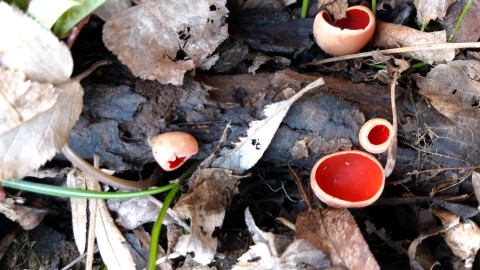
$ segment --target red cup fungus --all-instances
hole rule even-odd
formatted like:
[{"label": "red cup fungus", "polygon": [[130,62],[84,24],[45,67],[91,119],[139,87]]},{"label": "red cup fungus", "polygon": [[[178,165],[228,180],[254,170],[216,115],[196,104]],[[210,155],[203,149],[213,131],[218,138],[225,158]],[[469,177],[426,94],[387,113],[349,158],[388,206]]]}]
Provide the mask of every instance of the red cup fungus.
[{"label": "red cup fungus", "polygon": [[395,135],[392,124],[385,119],[381,118],[374,118],[364,123],[360,130],[359,135],[359,141],[361,146],[367,151],[375,154],[382,153],[388,150],[392,142]]},{"label": "red cup fungus", "polygon": [[154,158],[160,166],[160,167],[166,171],[171,171],[176,169],[182,165],[192,156],[198,152],[198,144],[195,138],[191,135],[187,133],[178,131],[168,132],[154,136],[150,141]]},{"label": "red cup fungus", "polygon": [[314,37],[316,42],[321,49],[330,54],[339,56],[356,53],[367,44],[374,34],[375,28],[375,18],[371,10],[365,6],[357,5],[348,8],[346,12],[346,18],[332,22],[330,15],[327,11],[322,11],[317,14],[314,21],[313,30]]},{"label": "red cup fungus", "polygon": [[351,208],[364,207],[369,205],[378,199],[382,192],[384,187],[385,179],[383,168],[379,161],[373,156],[365,152],[356,150],[336,152],[325,156],[318,160],[312,169],[310,177],[311,186],[316,196],[322,201],[328,205],[334,207]]}]

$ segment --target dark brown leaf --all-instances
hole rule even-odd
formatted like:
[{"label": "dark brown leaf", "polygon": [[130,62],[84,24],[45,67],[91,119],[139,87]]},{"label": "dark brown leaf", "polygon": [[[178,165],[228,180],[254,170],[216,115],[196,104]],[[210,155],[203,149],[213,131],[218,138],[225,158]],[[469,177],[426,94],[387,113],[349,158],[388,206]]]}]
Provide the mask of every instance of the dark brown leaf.
[{"label": "dark brown leaf", "polygon": [[345,209],[318,209],[301,213],[297,218],[296,227],[296,239],[304,239],[310,242],[317,248],[327,254],[330,258],[334,266],[344,267],[346,269],[380,269],[360,231],[352,215]]}]

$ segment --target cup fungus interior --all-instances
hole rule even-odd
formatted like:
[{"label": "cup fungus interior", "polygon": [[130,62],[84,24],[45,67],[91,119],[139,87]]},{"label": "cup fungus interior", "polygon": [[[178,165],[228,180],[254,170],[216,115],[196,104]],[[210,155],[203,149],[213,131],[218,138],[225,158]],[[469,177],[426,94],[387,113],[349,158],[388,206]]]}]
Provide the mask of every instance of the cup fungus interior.
[{"label": "cup fungus interior", "polygon": [[320,163],[315,173],[315,179],[319,187],[326,193],[331,196],[345,201],[354,202],[361,202],[372,198],[382,187],[384,179],[384,175],[381,167],[377,162],[362,154],[356,153],[345,153],[331,156]]},{"label": "cup fungus interior", "polygon": [[170,170],[171,169],[173,169],[178,167],[183,164],[186,159],[186,157],[175,157],[177,158],[173,161],[170,161],[168,162]]},{"label": "cup fungus interior", "polygon": [[325,21],[332,25],[342,29],[357,30],[361,30],[366,28],[370,22],[370,18],[368,13],[363,10],[355,9],[351,9],[346,11],[346,18],[338,20],[332,23],[332,21],[327,11],[322,14]]},{"label": "cup fungus interior", "polygon": [[387,126],[383,125],[377,125],[372,128],[368,134],[368,139],[371,144],[376,145],[380,145],[386,142],[388,139],[390,135],[390,131]]}]

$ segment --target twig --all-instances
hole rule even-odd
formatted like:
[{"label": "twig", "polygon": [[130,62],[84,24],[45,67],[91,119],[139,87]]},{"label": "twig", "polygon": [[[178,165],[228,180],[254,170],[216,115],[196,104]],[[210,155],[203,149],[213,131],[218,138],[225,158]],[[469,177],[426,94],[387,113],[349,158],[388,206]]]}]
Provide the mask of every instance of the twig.
[{"label": "twig", "polygon": [[154,172],[150,177],[145,180],[137,181],[133,181],[127,180],[110,175],[103,172],[95,168],[87,162],[80,157],[76,152],[67,145],[62,148],[62,152],[69,161],[75,166],[81,170],[85,173],[95,178],[102,183],[110,185],[116,187],[128,189],[141,189],[148,188],[154,186],[158,179],[158,175]]},{"label": "twig", "polygon": [[450,170],[469,170],[480,169],[480,166],[468,166],[464,167],[453,167],[441,168],[433,169],[418,171],[411,172],[406,174],[407,175],[418,175],[422,173],[437,172],[445,171]]},{"label": "twig", "polygon": [[409,52],[429,50],[453,49],[468,48],[480,48],[480,42],[468,42],[466,43],[449,43],[428,45],[416,46],[397,48],[391,49],[379,50],[348,55],[338,57],[334,57],[330,58],[311,62],[303,65],[303,66],[314,65],[319,65],[327,63],[360,58],[368,57],[372,57],[376,53],[380,53],[386,55],[391,54],[395,54]]},{"label": "twig", "polygon": [[284,225],[294,231],[296,230],[296,228],[295,224],[288,220],[284,218],[280,217],[279,217],[275,220],[277,220]]},{"label": "twig", "polygon": [[390,146],[388,150],[387,160],[384,171],[385,177],[389,177],[393,171],[396,163],[397,149],[398,145],[397,140],[397,132],[398,126],[397,122],[396,99],[395,90],[397,81],[400,75],[398,71],[393,72],[393,78],[391,84],[391,94],[390,99],[391,97],[392,118],[393,134],[393,138]]},{"label": "twig", "polygon": [[391,198],[383,197],[379,198],[373,205],[396,205],[409,204],[426,203],[436,201],[442,201],[455,202],[467,200],[470,195],[463,194],[465,195],[445,195],[433,197],[429,196],[423,196],[401,197],[389,197]]},{"label": "twig", "polygon": [[[81,255],[60,270],[68,270],[70,269],[76,264],[82,260],[87,256],[87,253],[85,253]],[[97,253],[99,250],[97,246],[94,251],[94,253]]]},{"label": "twig", "polygon": [[301,195],[305,201],[309,210],[312,210],[313,208],[313,203],[311,199],[308,195],[302,183],[301,179],[297,173],[292,169],[290,165],[288,165],[288,171],[289,173],[295,181],[296,184],[299,191]]}]

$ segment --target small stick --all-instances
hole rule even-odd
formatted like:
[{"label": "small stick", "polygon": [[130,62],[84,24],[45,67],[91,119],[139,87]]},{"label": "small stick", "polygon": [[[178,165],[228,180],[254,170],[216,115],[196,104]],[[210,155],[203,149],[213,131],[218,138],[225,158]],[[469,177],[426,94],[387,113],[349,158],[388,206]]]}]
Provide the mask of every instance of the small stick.
[{"label": "small stick", "polygon": [[385,177],[389,177],[393,171],[396,163],[397,149],[398,145],[397,140],[397,132],[398,126],[397,122],[396,99],[395,91],[396,85],[397,80],[400,75],[398,71],[393,72],[393,78],[391,84],[391,99],[392,117],[393,135],[393,139],[389,148],[387,156],[387,160],[384,171]]},{"label": "small stick", "polygon": [[348,55],[330,58],[311,62],[303,65],[303,66],[316,65],[346,60],[368,57],[372,57],[374,53],[380,53],[385,55],[403,53],[408,52],[430,50],[452,49],[471,48],[480,48],[480,42],[469,42],[465,43],[451,43],[439,44],[416,46],[406,47],[390,49],[380,50],[370,52],[366,52]]},{"label": "small stick", "polygon": [[289,173],[294,179],[298,189],[300,193],[304,199],[310,211],[311,210],[313,209],[313,204],[312,199],[308,196],[306,191],[302,183],[301,179],[297,173],[292,169],[290,165],[288,165],[288,169]]},{"label": "small stick", "polygon": [[142,189],[151,187],[155,185],[159,177],[157,169],[150,177],[145,180],[137,181],[133,181],[127,180],[110,175],[103,172],[97,169],[90,164],[84,160],[72,149],[67,145],[62,148],[62,152],[65,156],[73,165],[92,177],[103,183],[119,188],[132,189]]}]

